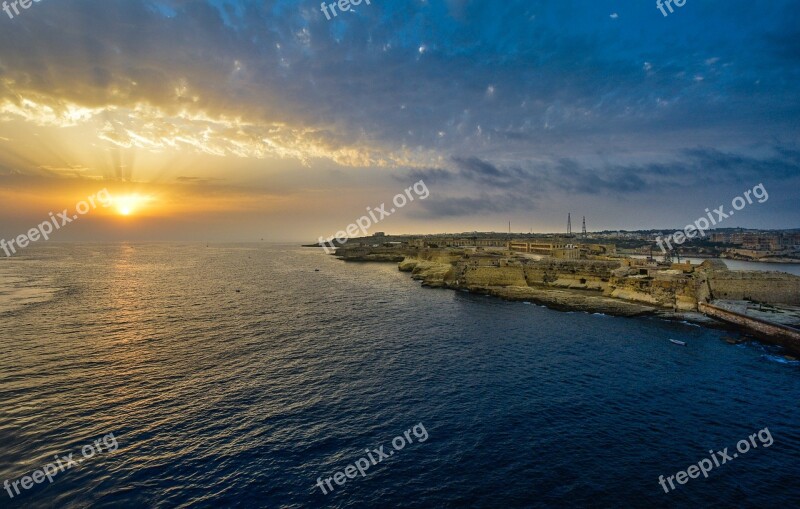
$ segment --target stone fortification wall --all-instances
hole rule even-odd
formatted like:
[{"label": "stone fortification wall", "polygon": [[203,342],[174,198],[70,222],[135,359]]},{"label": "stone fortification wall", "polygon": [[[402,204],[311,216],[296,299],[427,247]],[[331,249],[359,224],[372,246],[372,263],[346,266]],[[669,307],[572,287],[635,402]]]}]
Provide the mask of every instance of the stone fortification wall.
[{"label": "stone fortification wall", "polygon": [[800,277],[784,273],[770,272],[715,271],[708,274],[708,281],[713,299],[742,300],[748,300],[774,304],[800,305]]},{"label": "stone fortification wall", "polygon": [[783,346],[795,354],[800,354],[800,331],[787,327],[744,315],[736,312],[724,309],[705,303],[700,303],[699,306],[700,311],[707,315],[748,329],[762,339]]}]

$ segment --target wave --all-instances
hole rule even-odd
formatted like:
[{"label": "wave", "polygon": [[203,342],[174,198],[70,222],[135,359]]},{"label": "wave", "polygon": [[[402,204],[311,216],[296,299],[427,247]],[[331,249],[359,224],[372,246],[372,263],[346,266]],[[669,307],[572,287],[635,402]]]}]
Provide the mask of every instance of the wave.
[{"label": "wave", "polygon": [[0,315],[18,310],[25,306],[51,301],[61,289],[54,286],[51,278],[45,277],[38,277],[24,274],[23,270],[27,268],[27,262],[17,262],[12,264],[0,267]]}]

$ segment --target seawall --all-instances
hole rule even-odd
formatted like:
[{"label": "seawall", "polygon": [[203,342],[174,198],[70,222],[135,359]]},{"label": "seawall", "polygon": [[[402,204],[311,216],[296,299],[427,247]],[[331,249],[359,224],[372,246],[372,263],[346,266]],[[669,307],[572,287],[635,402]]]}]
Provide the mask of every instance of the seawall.
[{"label": "seawall", "polygon": [[782,346],[796,355],[800,355],[800,331],[795,329],[756,318],[747,316],[736,312],[720,308],[713,305],[700,302],[698,305],[700,311],[708,316],[730,323],[740,326],[751,331],[757,336],[764,341]]}]

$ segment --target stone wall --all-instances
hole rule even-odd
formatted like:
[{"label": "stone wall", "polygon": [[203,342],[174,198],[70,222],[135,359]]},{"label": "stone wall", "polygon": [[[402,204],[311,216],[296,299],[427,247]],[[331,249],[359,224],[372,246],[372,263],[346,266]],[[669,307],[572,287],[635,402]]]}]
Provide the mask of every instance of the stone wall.
[{"label": "stone wall", "polygon": [[800,277],[783,273],[767,272],[714,271],[709,274],[708,281],[713,299],[746,300],[774,304],[800,305]]},{"label": "stone wall", "polygon": [[457,274],[461,285],[478,286],[484,287],[493,286],[520,286],[524,287],[528,286],[525,278],[525,274],[521,266],[506,266],[502,267],[480,266],[466,266]]},{"label": "stone wall", "polygon": [[704,303],[699,303],[699,310],[705,314],[723,321],[743,327],[751,331],[758,337],[771,343],[783,346],[795,354],[800,354],[800,331],[781,325],[769,322]]},{"label": "stone wall", "polygon": [[563,261],[547,259],[541,261],[529,262],[524,265],[525,277],[529,285],[546,285],[564,288],[597,290],[601,291],[605,290],[614,270],[620,267],[620,262],[578,260],[574,261]]}]

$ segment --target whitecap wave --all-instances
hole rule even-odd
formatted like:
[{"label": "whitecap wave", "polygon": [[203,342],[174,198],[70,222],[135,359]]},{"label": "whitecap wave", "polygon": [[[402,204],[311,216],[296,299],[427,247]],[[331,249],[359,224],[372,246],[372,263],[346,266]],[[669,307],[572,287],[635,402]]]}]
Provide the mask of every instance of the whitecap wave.
[{"label": "whitecap wave", "polygon": [[800,360],[791,360],[779,355],[766,354],[761,356],[769,361],[778,363],[782,364],[793,365],[800,365]]}]

